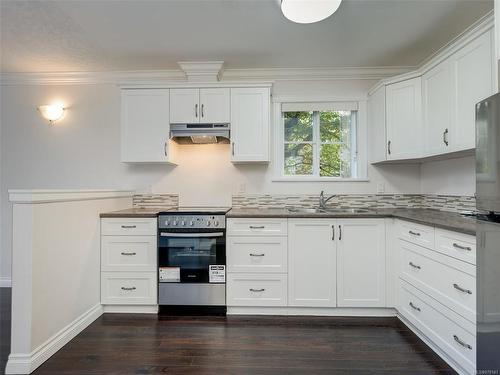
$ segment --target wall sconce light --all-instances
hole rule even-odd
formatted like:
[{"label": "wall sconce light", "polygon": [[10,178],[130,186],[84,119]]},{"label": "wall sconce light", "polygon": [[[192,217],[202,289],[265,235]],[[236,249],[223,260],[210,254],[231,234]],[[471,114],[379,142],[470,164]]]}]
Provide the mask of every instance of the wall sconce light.
[{"label": "wall sconce light", "polygon": [[51,125],[56,121],[57,121],[64,117],[64,113],[66,109],[62,104],[51,104],[49,105],[42,105],[37,108],[40,113],[41,113],[42,117],[49,121],[50,126]]}]

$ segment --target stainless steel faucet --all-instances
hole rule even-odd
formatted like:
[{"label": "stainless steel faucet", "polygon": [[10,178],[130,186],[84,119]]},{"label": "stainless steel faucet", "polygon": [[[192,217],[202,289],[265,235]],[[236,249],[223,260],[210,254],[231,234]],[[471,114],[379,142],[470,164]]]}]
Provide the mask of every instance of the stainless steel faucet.
[{"label": "stainless steel faucet", "polygon": [[326,208],[326,203],[336,196],[335,194],[330,196],[327,198],[324,197],[324,191],[321,191],[319,198],[319,208],[324,209]]}]

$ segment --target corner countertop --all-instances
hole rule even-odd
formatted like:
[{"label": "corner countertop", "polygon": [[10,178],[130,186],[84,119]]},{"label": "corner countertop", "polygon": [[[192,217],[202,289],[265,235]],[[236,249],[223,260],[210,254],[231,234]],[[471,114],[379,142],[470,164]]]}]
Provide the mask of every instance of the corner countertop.
[{"label": "corner countertop", "polygon": [[255,218],[259,217],[270,218],[395,218],[413,222],[420,224],[434,226],[438,228],[459,232],[465,234],[472,235],[476,235],[476,220],[472,217],[466,217],[458,213],[443,211],[432,209],[405,209],[401,208],[393,209],[386,209],[368,210],[361,212],[316,212],[307,213],[301,212],[293,212],[289,211],[285,208],[243,208],[239,209],[232,209],[226,216],[229,218]]}]

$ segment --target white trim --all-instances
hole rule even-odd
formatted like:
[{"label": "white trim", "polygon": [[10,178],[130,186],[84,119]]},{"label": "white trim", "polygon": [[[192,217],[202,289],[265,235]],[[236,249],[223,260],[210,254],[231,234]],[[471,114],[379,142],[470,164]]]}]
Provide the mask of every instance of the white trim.
[{"label": "white trim", "polygon": [[376,84],[369,90],[368,95],[372,95],[374,91],[375,91],[382,86],[399,82],[421,76],[429,70],[444,60],[448,58],[462,48],[486,32],[494,28],[494,15],[492,10],[484,16],[430,56],[418,67],[412,71],[407,72],[393,77],[383,79]]},{"label": "white trim", "polygon": [[102,305],[98,304],[93,307],[81,315],[76,319],[54,335],[41,345],[29,354],[11,353],[9,356],[6,368],[6,374],[28,374],[32,372],[59,350],[103,314]]},{"label": "white trim", "polygon": [[[179,69],[172,69],[168,70],[147,70],[125,71],[79,72],[50,72],[0,73],[0,85],[59,85],[92,84],[141,85],[171,85],[188,84],[185,73]],[[231,81],[246,81],[253,82],[257,81],[300,80],[329,80],[352,79],[376,80],[398,75],[413,70],[415,66],[397,66],[395,67],[359,67],[301,68],[241,69],[225,69],[222,75],[222,80],[230,84]]]},{"label": "white trim", "polygon": [[371,180],[368,178],[347,178],[325,177],[296,177],[290,176],[292,177],[275,177],[270,180],[273,182],[368,182]]},{"label": "white trim", "polygon": [[126,190],[35,190],[13,189],[8,190],[9,197],[9,201],[13,203],[40,203],[59,202],[76,201],[102,199],[121,198],[125,198],[132,197],[134,191]]},{"label": "white trim", "polygon": [[0,288],[10,288],[12,285],[11,278],[7,277],[0,277]]},{"label": "white trim", "polygon": [[337,316],[360,317],[395,317],[397,313],[396,309],[392,308],[345,308],[333,307],[329,308],[313,307],[291,307],[287,306],[283,307],[232,307],[228,306],[227,311],[227,315],[273,315],[294,316],[298,316],[302,315],[307,316]]},{"label": "white trim", "polygon": [[103,305],[103,309],[104,313],[121,313],[142,314],[154,314],[158,313],[158,305]]}]

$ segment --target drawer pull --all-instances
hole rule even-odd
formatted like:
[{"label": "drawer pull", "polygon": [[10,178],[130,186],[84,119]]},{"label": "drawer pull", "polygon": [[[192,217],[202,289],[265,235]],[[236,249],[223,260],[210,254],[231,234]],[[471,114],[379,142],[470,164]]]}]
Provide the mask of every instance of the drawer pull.
[{"label": "drawer pull", "polygon": [[266,290],[264,288],[258,289],[250,288],[249,291],[254,292],[262,292]]},{"label": "drawer pull", "polygon": [[263,229],[266,227],[264,226],[249,226],[250,229]]},{"label": "drawer pull", "polygon": [[472,350],[472,346],[468,344],[463,341],[456,335],[453,336],[453,337],[456,342],[462,346],[470,350]]},{"label": "drawer pull", "polygon": [[258,254],[250,253],[249,255],[253,257],[262,257],[266,255],[264,253]]},{"label": "drawer pull", "polygon": [[421,266],[417,265],[412,262],[409,262],[409,265],[412,267],[416,269],[421,269]]},{"label": "drawer pull", "polygon": [[456,243],[453,243],[453,247],[457,249],[469,251],[472,251],[472,248],[467,246],[463,246]]},{"label": "drawer pull", "polygon": [[421,236],[421,234],[417,232],[415,232],[411,230],[410,229],[408,233],[415,236]]},{"label": "drawer pull", "polygon": [[137,227],[136,225],[121,225],[121,228],[126,229],[133,229]]},{"label": "drawer pull", "polygon": [[136,287],[121,287],[122,290],[127,291],[131,291],[136,290]]},{"label": "drawer pull", "polygon": [[136,252],[121,252],[121,255],[128,256],[135,256],[136,254]]},{"label": "drawer pull", "polygon": [[456,289],[464,293],[472,295],[472,291],[467,289],[465,289],[459,286],[459,285],[455,283],[454,282],[453,287]]},{"label": "drawer pull", "polygon": [[420,312],[421,310],[421,309],[413,304],[413,302],[409,302],[409,306],[413,308],[415,310]]}]

